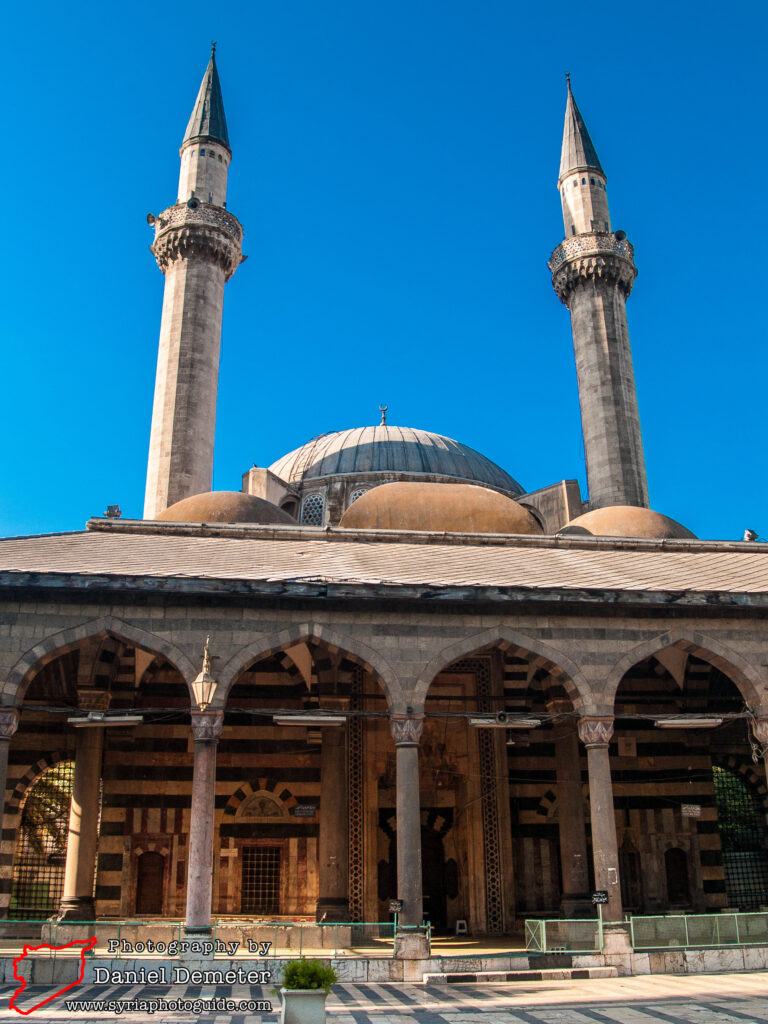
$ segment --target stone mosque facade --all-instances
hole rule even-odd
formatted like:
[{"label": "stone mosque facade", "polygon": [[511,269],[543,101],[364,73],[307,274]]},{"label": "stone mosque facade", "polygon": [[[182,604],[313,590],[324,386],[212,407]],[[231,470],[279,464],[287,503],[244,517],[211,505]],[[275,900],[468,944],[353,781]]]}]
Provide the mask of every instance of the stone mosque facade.
[{"label": "stone mosque facade", "polygon": [[[212,54],[182,145],[178,198],[151,221],[164,295],[143,520],[92,518],[82,532],[0,540],[0,788],[4,793],[0,862],[0,915],[29,919],[59,911],[64,920],[180,918],[193,933],[224,917],[388,921],[393,898],[402,901],[401,923],[449,931],[465,920],[471,934],[510,935],[526,916],[590,915],[592,890],[607,892],[606,919],[620,922],[623,913],[755,909],[768,903],[766,751],[768,747],[768,545],[696,539],[685,527],[650,509],[626,312],[636,273],[632,244],[611,226],[606,177],[569,85],[559,178],[565,237],[549,258],[553,285],[571,317],[588,477],[587,499],[571,479],[532,493],[479,452],[440,434],[382,423],[318,436],[268,467],[246,471],[240,491],[210,492],[224,286],[242,260],[243,228],[226,203],[231,151],[216,63]],[[73,796],[56,851],[29,852],[32,795],[44,779],[64,779],[66,765]]]}]

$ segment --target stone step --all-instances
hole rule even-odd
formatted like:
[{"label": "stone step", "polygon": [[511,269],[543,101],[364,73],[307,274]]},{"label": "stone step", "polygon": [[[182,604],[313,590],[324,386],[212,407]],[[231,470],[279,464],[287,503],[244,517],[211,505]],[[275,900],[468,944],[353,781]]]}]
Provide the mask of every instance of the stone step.
[{"label": "stone step", "polygon": [[451,973],[424,973],[424,984],[495,984],[509,982],[563,981],[618,977],[617,967],[598,966],[583,968],[555,968],[535,970],[535,969],[501,972]]}]

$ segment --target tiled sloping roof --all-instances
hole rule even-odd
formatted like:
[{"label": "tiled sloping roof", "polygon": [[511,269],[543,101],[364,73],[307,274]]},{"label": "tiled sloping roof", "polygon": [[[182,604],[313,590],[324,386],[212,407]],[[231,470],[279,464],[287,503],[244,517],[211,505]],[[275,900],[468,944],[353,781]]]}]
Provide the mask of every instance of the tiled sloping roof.
[{"label": "tiled sloping roof", "polygon": [[0,540],[0,573],[7,584],[15,573],[36,574],[43,573],[235,581],[314,582],[443,588],[470,587],[511,589],[714,592],[756,594],[768,591],[768,554],[754,546],[723,545],[723,550],[684,541],[671,551],[659,546],[639,550],[612,548],[604,544],[568,546],[544,542],[540,547],[529,543],[440,543],[352,539],[343,541],[319,537],[280,539],[168,533],[131,533],[123,529]]}]

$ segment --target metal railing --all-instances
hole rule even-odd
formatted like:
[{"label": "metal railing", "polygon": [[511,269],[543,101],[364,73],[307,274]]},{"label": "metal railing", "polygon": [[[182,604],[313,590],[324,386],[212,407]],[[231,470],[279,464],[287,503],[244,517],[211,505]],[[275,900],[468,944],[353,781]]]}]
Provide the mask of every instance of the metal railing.
[{"label": "metal railing", "polygon": [[764,912],[684,915],[630,916],[628,921],[632,946],[637,951],[648,951],[684,948],[699,948],[756,945],[768,945],[768,913]]},{"label": "metal railing", "polygon": [[242,242],[243,234],[242,226],[236,217],[221,207],[198,200],[191,208],[187,202],[170,207],[157,216],[154,221],[156,241],[166,229],[192,224],[202,224],[217,228],[226,234],[238,244]]},{"label": "metal railing", "polygon": [[[15,953],[24,945],[36,944],[60,947],[71,941],[97,937],[97,945],[86,955],[119,958],[159,958],[173,957],[191,950],[212,958],[287,959],[307,955],[332,957],[393,956],[396,952],[398,936],[411,933],[426,935],[427,949],[431,948],[431,925],[405,926],[394,921],[380,922],[300,922],[265,920],[219,920],[212,922],[210,934],[186,934],[183,920],[118,920],[78,921],[0,919],[0,955]],[[43,950],[37,955],[44,956],[69,955]],[[80,955],[76,946],[71,955]]]},{"label": "metal railing", "polygon": [[585,954],[601,952],[603,948],[603,922],[601,918],[567,919],[526,919],[525,924],[526,951],[536,954],[554,953],[581,953]]}]

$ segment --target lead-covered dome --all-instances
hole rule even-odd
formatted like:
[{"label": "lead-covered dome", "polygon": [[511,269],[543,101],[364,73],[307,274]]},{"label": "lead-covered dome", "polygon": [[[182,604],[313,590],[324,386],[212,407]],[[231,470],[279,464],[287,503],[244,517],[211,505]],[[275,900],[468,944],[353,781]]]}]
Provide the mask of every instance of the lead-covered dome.
[{"label": "lead-covered dome", "polygon": [[378,529],[451,533],[542,534],[542,527],[530,512],[512,499],[491,489],[471,484],[404,482],[393,482],[379,485],[361,496],[345,511],[340,523],[341,528],[358,529]]},{"label": "lead-covered dome", "polygon": [[390,473],[442,478],[479,484],[517,495],[524,493],[521,485],[496,464],[475,450],[448,437],[418,429],[383,424],[376,426],[350,429],[321,435],[284,456],[269,467],[269,471],[290,484],[340,475]]}]

